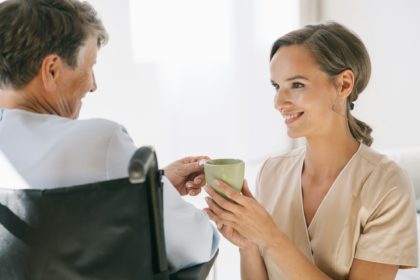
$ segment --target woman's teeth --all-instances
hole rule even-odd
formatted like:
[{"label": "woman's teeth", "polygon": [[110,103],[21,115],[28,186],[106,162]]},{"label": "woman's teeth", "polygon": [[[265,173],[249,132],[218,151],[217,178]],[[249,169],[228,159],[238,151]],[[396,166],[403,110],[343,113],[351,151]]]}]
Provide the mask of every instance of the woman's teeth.
[{"label": "woman's teeth", "polygon": [[286,120],[298,117],[300,115],[298,114],[293,114],[291,115],[284,115],[284,117]]}]

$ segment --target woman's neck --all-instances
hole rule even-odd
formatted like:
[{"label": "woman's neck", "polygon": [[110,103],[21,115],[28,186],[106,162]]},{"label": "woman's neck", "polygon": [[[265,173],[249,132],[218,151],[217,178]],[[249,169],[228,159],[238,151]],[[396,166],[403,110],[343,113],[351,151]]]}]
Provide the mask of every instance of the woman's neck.
[{"label": "woman's neck", "polygon": [[337,177],[340,172],[357,151],[359,148],[360,144],[357,140],[353,138],[350,133],[340,134],[338,133],[327,139],[307,139],[305,160],[304,165],[303,174],[312,178],[323,180],[324,179]]}]

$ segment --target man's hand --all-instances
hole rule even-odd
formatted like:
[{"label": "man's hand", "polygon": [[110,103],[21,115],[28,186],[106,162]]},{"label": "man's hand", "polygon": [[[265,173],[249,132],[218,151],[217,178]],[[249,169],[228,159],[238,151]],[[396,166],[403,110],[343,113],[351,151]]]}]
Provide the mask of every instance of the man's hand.
[{"label": "man's hand", "polygon": [[176,161],[170,164],[164,169],[165,175],[178,191],[182,195],[188,194],[192,196],[198,195],[201,191],[201,187],[205,185],[204,169],[202,164],[199,163],[210,159],[206,156],[198,156],[196,157],[187,157]]}]

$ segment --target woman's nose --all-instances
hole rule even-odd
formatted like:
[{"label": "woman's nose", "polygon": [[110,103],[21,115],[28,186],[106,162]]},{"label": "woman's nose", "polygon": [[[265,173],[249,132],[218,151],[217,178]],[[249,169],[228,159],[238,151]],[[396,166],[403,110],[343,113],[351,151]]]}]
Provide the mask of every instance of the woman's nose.
[{"label": "woman's nose", "polygon": [[279,89],[275,91],[277,92],[276,93],[274,99],[274,105],[275,109],[279,111],[280,113],[282,110],[282,108],[285,102],[287,93],[286,94],[285,89]]}]

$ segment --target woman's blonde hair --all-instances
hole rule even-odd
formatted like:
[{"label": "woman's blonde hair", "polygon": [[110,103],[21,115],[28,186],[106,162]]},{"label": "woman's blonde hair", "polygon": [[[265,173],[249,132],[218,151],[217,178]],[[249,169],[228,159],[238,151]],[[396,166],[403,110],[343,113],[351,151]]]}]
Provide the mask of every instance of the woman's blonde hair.
[{"label": "woman's blonde hair", "polygon": [[342,25],[335,22],[331,22],[324,24],[312,25],[308,25],[303,28],[291,32],[283,36],[274,42],[271,50],[270,61],[276,52],[283,46],[300,45],[304,47],[310,51],[323,71],[333,78],[338,74],[347,69],[351,70],[354,74],[355,79],[353,89],[347,100],[347,106],[346,113],[350,130],[354,138],[360,142],[370,146],[373,141],[371,134],[372,130],[370,126],[354,117],[350,112],[353,108],[355,102],[360,94],[365,88],[369,81],[371,73],[371,62],[366,48],[361,40],[352,32]]}]

